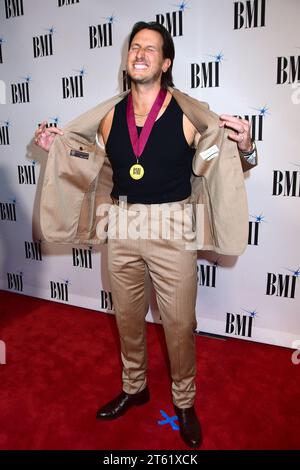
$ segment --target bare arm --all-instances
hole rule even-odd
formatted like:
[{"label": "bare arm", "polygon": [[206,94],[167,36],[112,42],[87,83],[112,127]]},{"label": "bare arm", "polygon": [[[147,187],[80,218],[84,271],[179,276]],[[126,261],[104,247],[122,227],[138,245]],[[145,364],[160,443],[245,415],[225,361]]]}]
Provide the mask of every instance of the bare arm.
[{"label": "bare arm", "polygon": [[198,144],[199,140],[201,136],[200,134],[186,116],[187,115],[183,114],[183,130],[185,138],[189,146],[196,148]]},{"label": "bare arm", "polygon": [[102,120],[100,123],[97,136],[100,144],[102,145],[106,145],[108,139],[112,124],[114,113],[114,108],[112,108],[106,115]]}]

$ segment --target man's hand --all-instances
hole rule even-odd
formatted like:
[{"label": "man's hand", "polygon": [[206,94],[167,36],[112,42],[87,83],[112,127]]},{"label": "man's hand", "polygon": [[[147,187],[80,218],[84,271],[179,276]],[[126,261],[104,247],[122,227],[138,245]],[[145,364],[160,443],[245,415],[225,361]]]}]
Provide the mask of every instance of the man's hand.
[{"label": "man's hand", "polygon": [[43,121],[36,131],[35,132],[35,137],[34,141],[36,145],[40,146],[43,149],[48,152],[54,140],[56,134],[63,135],[63,131],[59,128],[55,127],[46,128],[47,121]]},{"label": "man's hand", "polygon": [[236,131],[229,134],[229,138],[237,142],[238,148],[241,152],[250,152],[253,148],[250,133],[250,126],[248,121],[244,119],[237,118],[227,114],[223,114],[219,117],[221,121],[219,125],[221,127],[227,127]]}]

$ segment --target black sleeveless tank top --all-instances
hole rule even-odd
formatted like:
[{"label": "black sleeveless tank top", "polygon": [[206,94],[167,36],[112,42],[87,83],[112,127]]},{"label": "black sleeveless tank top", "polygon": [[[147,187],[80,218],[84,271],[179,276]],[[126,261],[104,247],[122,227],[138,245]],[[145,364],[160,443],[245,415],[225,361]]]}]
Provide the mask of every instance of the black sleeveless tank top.
[{"label": "black sleeveless tank top", "polygon": [[[192,158],[195,151],[188,145],[183,132],[183,112],[173,97],[161,117],[156,120],[139,162],[144,168],[144,176],[138,180],[133,180],[130,176],[129,171],[131,166],[137,162],[132,147],[126,119],[127,96],[116,105],[111,130],[106,145],[106,151],[113,170],[113,188],[110,196],[116,198],[127,196],[128,203],[140,203],[149,204],[180,201],[190,196],[191,192],[190,180],[192,169]],[[137,127],[139,135],[143,127]]]}]

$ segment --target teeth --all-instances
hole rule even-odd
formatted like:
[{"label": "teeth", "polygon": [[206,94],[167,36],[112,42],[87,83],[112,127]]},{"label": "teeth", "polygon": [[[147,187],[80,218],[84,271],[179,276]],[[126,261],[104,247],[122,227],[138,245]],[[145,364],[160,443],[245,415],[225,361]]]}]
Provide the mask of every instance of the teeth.
[{"label": "teeth", "polygon": [[143,64],[136,64],[135,63],[134,68],[139,69],[143,69],[147,68],[147,66]]}]

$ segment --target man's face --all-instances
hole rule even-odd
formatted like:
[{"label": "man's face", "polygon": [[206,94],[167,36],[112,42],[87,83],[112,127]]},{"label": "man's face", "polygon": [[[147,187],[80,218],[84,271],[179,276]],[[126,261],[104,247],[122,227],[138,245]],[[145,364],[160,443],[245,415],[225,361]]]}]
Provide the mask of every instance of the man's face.
[{"label": "man's face", "polygon": [[147,29],[143,29],[135,35],[131,43],[127,58],[127,72],[133,82],[141,84],[153,83],[160,79],[162,72],[166,72],[171,63],[170,59],[163,59],[163,53],[162,48],[163,44],[163,40],[160,34],[156,31]]}]

